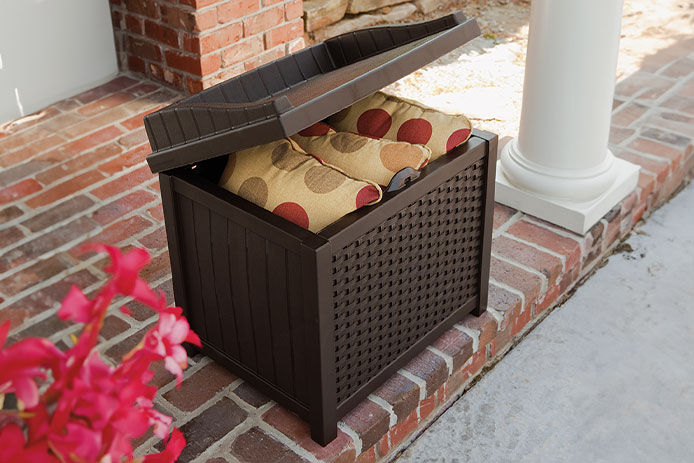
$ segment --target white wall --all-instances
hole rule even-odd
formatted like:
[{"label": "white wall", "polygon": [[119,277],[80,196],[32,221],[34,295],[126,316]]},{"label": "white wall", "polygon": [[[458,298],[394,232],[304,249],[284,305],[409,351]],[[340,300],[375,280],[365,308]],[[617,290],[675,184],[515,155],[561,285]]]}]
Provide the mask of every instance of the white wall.
[{"label": "white wall", "polygon": [[117,62],[108,0],[0,0],[0,123],[32,113],[63,98],[73,95],[111,79],[117,72]]}]

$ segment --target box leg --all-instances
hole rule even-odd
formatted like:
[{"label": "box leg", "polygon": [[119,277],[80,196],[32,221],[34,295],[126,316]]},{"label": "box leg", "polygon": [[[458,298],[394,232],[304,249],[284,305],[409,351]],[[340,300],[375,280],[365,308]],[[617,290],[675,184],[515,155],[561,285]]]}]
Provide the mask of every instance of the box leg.
[{"label": "box leg", "polygon": [[326,446],[337,437],[337,422],[327,422],[323,420],[318,420],[314,417],[310,423],[311,433],[311,437],[314,441],[322,446]]}]

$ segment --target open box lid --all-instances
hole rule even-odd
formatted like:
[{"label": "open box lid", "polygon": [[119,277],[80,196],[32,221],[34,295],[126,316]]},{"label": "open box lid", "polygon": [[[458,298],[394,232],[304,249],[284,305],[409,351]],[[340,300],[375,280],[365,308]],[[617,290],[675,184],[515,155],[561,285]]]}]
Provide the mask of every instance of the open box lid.
[{"label": "open box lid", "polygon": [[481,33],[476,21],[459,12],[422,23],[374,27],[343,34],[272,62],[228,80],[146,116],[144,121],[152,152],[147,158],[152,172],[166,171],[273,141],[294,134],[394,82],[466,43]]}]

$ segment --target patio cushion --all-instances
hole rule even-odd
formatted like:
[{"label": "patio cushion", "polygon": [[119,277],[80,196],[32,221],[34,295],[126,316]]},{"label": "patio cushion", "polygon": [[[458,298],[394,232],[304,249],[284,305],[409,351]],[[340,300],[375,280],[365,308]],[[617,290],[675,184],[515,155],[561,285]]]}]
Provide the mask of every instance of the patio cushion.
[{"label": "patio cushion", "polygon": [[338,169],[321,163],[296,147],[287,138],[230,154],[226,166],[219,182],[220,186],[298,225],[315,232],[319,231],[343,216],[365,205],[369,205],[380,201],[382,194],[380,187],[376,184],[351,178]]},{"label": "patio cushion", "polygon": [[381,139],[375,139],[349,132],[337,132],[325,123],[319,122],[291,137],[304,151],[317,157],[324,162],[337,167],[352,177],[367,180],[383,185],[388,185],[395,173],[406,167],[418,169],[427,163],[431,157],[431,151],[427,146]]},{"label": "patio cushion", "polygon": [[425,106],[420,103],[388,95],[382,92],[376,92],[328,118],[327,122],[338,131],[353,132],[369,136],[426,145],[432,150],[432,161],[466,141],[470,136],[472,127],[468,119],[462,114],[455,115],[447,114]]}]

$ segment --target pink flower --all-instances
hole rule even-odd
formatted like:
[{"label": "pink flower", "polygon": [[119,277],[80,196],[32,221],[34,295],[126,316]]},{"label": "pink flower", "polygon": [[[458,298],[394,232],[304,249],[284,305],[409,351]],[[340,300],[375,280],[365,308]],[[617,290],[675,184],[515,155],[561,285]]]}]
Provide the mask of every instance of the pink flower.
[{"label": "pink flower", "polygon": [[[48,340],[36,338],[26,339],[8,347],[3,347],[10,329],[9,322],[0,326],[0,393],[14,392],[26,409],[11,420],[0,420],[0,462],[74,463],[133,462],[132,440],[144,435],[150,427],[159,438],[167,438],[173,419],[156,410],[153,402],[157,388],[149,384],[154,374],[150,368],[153,362],[164,361],[165,368],[173,373],[180,385],[187,358],[182,342],[191,342],[200,346],[199,337],[192,331],[180,308],[167,306],[163,294],[156,294],[138,274],[149,261],[149,254],[140,248],[124,253],[113,247],[96,245],[91,248],[109,253],[112,263],[105,269],[114,276],[91,300],[76,286],[71,287],[58,312],[59,318],[85,324],[74,346],[63,353]],[[153,308],[159,315],[158,323],[145,336],[143,340],[114,367],[106,364],[95,350],[106,313],[117,293],[131,297]],[[186,442],[180,431],[173,429],[164,452],[144,458],[151,463],[171,463],[177,459]],[[37,381],[48,379],[53,380],[40,395]]]},{"label": "pink flower", "polygon": [[144,457],[143,463],[172,463],[176,461],[185,446],[186,442],[184,436],[178,429],[174,428],[164,450],[158,454],[148,455]]},{"label": "pink flower", "polygon": [[44,369],[57,370],[58,362],[64,356],[49,340],[38,338],[28,338],[6,348],[2,347],[6,339],[10,324],[7,322],[0,327],[0,394],[14,392],[19,400],[28,408],[36,407],[39,397],[36,379],[45,379]]},{"label": "pink flower", "polygon": [[63,300],[57,314],[62,320],[71,320],[80,323],[87,323],[93,316],[94,303],[87,298],[80,289],[73,285],[72,285],[67,295]]},{"label": "pink flower", "polygon": [[46,441],[31,445],[27,445],[24,434],[19,426],[15,422],[8,425],[0,428],[0,457],[0,461],[4,463],[22,463],[26,462],[37,463],[60,463],[58,459],[50,454]]},{"label": "pink flower", "polygon": [[185,349],[180,345],[184,342],[190,342],[196,345],[200,346],[200,341],[198,337],[190,328],[187,320],[173,311],[161,313],[157,324],[146,336],[145,341],[145,347],[164,358],[165,368],[170,372],[176,376],[179,385],[182,379],[182,369],[187,366],[187,355]]}]

